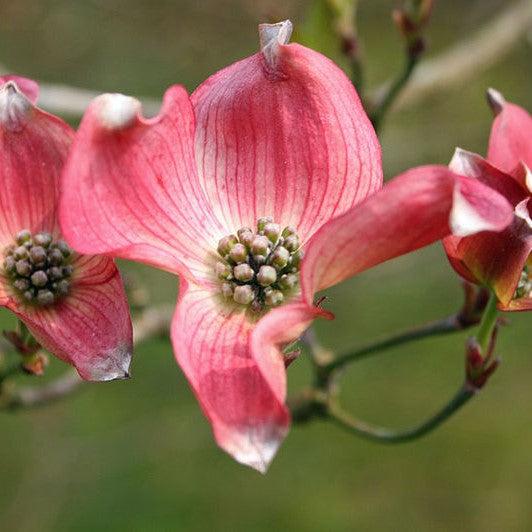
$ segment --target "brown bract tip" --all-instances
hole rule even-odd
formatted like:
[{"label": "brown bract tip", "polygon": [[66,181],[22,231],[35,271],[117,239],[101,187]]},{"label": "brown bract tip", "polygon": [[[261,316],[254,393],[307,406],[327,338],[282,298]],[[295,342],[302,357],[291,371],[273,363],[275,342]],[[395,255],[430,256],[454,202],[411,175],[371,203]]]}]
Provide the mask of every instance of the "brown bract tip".
[{"label": "brown bract tip", "polygon": [[503,109],[506,101],[503,95],[498,91],[492,88],[488,88],[486,95],[487,100],[489,105],[493,113],[496,117]]},{"label": "brown bract tip", "polygon": [[114,130],[118,130],[126,128],[130,126],[141,112],[141,105],[139,101],[132,97],[117,93],[108,93],[98,96],[95,100],[97,115],[101,125],[107,129]]},{"label": "brown bract tip", "polygon": [[33,105],[19,88],[14,81],[9,81],[0,87],[0,124],[10,130],[17,130],[22,126],[26,119],[30,110],[33,108]]},{"label": "brown bract tip", "polygon": [[259,28],[260,48],[266,63],[268,69],[274,71],[277,67],[279,55],[279,50],[280,46],[285,45],[289,43],[293,28],[291,21],[287,19],[287,20],[273,24],[260,24]]}]

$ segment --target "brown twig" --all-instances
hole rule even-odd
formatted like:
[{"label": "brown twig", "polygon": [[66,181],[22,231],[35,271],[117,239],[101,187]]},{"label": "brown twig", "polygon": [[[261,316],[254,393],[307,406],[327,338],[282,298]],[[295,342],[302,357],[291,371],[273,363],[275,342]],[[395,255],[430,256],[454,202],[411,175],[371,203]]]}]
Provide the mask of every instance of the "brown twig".
[{"label": "brown twig", "polygon": [[468,38],[461,41],[432,59],[421,62],[392,106],[392,110],[397,110],[422,100],[434,94],[451,88],[463,87],[472,79],[504,58],[532,27],[532,2],[528,0],[521,0],[512,4],[499,14],[495,15],[491,21],[475,32]]}]

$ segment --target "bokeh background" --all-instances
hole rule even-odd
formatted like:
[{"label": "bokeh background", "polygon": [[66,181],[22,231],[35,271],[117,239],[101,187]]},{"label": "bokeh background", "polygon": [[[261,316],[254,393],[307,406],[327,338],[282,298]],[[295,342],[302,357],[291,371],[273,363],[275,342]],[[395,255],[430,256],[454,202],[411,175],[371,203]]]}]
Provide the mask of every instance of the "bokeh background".
[{"label": "bokeh background", "polygon": [[[131,381],[89,385],[73,397],[40,409],[0,414],[0,529],[5,531],[208,530],[257,531],[444,530],[485,531],[532,530],[532,364],[530,315],[512,315],[497,348],[505,360],[487,388],[440,430],[417,442],[388,447],[363,441],[321,422],[293,428],[266,477],[240,466],[215,447],[209,428],[173,358],[167,338],[152,339],[137,349]],[[29,77],[107,91],[117,91],[159,98],[169,84],[181,82],[191,90],[212,72],[257,50],[256,24],[262,20],[292,18],[296,28],[304,22],[310,2],[291,0],[156,0],[0,0],[0,62]],[[453,313],[461,303],[461,289],[438,244],[422,251],[384,265],[327,292],[337,321],[316,325],[323,344],[342,351],[394,331]],[[385,170],[388,178],[411,165],[448,161],[456,145],[484,153],[492,117],[483,98],[487,86],[497,87],[510,99],[531,108],[530,43],[524,39],[504,60],[480,76],[388,117],[382,136]],[[462,382],[464,333],[396,349],[354,365],[344,379],[343,396],[353,412],[370,421],[402,428],[418,421],[442,405]],[[390,19],[393,0],[361,0],[359,22],[369,84],[374,86],[396,72],[402,59],[400,38]],[[502,0],[450,0],[438,2],[429,32],[429,57],[473,32],[510,1]],[[153,301],[174,301],[177,288],[174,277],[141,267],[121,263],[124,272],[135,273],[150,292]],[[309,365],[304,356],[289,368],[290,387],[295,390],[309,381]],[[12,326],[13,318],[2,312],[1,326]],[[59,362],[52,363],[51,375],[64,369]]]}]

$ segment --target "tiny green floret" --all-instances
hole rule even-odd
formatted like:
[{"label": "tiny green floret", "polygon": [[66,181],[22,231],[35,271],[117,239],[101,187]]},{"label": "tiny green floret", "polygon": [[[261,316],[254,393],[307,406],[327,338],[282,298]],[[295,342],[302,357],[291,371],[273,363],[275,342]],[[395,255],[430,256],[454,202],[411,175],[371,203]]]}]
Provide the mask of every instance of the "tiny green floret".
[{"label": "tiny green floret", "polygon": [[256,231],[246,226],[241,228],[233,235],[224,236],[219,242],[217,250],[221,259],[217,261],[214,268],[216,277],[220,282],[220,292],[223,298],[249,308],[257,313],[282,304],[298,286],[300,264],[303,255],[295,228],[288,226],[283,229],[270,216],[258,219]]},{"label": "tiny green floret", "polygon": [[14,244],[7,247],[4,251],[4,260],[3,264],[4,274],[10,283],[16,296],[23,303],[44,307],[50,306],[69,294],[73,267],[70,263],[72,258],[72,251],[64,241],[54,239],[50,233],[40,232],[33,235],[29,230],[24,229],[15,236]]}]

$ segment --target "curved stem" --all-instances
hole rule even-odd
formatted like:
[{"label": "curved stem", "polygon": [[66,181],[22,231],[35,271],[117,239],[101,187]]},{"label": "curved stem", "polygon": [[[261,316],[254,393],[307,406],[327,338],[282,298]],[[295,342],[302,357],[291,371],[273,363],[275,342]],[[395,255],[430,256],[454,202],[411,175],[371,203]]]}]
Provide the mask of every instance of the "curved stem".
[{"label": "curved stem", "polygon": [[399,443],[414,440],[427,434],[438,427],[448,419],[472,398],[475,394],[476,390],[465,383],[455,395],[444,407],[431,417],[419,425],[412,428],[401,431],[397,431],[382,427],[370,425],[353,417],[342,409],[336,404],[329,404],[327,408],[328,419],[350,432],[367,439],[384,443]]},{"label": "curved stem", "polygon": [[408,54],[403,69],[397,78],[392,83],[386,91],[370,117],[376,131],[378,132],[385,116],[410,78],[419,60],[419,54]]},{"label": "curved stem", "polygon": [[487,347],[494,327],[495,327],[497,320],[497,296],[492,292],[484,312],[482,316],[477,337],[478,342],[481,347],[483,353],[485,353]]},{"label": "curved stem", "polygon": [[385,350],[394,347],[424,338],[451,333],[463,329],[467,326],[462,324],[455,314],[446,318],[432,322],[424,325],[398,334],[383,340],[381,340],[345,354],[339,356],[322,367],[324,373],[329,374],[333,371],[342,367],[347,364]]}]

